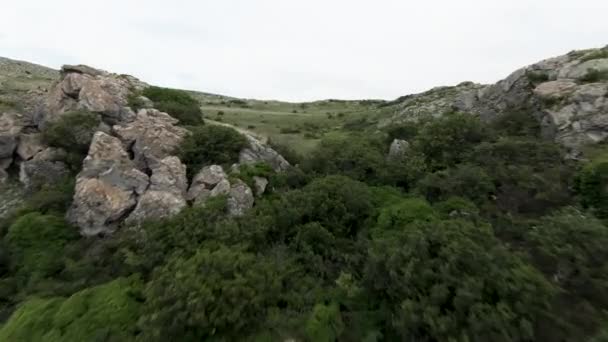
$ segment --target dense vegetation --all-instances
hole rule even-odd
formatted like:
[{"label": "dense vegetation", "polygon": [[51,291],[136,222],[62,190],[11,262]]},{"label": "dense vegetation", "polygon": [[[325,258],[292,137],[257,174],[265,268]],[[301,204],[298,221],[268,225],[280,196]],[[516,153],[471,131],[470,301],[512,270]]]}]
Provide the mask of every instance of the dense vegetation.
[{"label": "dense vegetation", "polygon": [[[179,120],[182,125],[197,125],[203,123],[203,115],[198,101],[191,97],[187,92],[180,90],[150,86],[143,90],[142,95],[146,97],[154,102],[154,107],[161,111],[168,113],[172,116]],[[136,108],[142,106],[142,104],[135,93],[129,100],[131,106]]]},{"label": "dense vegetation", "polygon": [[[48,187],[2,224],[0,297],[1,315],[0,340],[13,341],[169,341],[295,340],[308,341],[604,341],[608,306],[608,226],[607,158],[600,153],[587,163],[566,161],[562,148],[541,138],[534,120],[521,113],[515,113],[490,126],[462,113],[393,128],[378,134],[355,133],[324,139],[308,157],[297,156],[300,165],[277,175],[261,164],[246,172],[263,172],[270,180],[269,190],[243,218],[228,218],[225,198],[212,199],[204,207],[194,206],[169,219],[121,229],[110,238],[80,239],[63,219],[70,187]],[[228,129],[202,125],[182,144],[181,156],[191,169],[210,162],[231,163],[244,142]],[[407,139],[411,147],[401,158],[386,158],[389,145],[393,138]]]}]

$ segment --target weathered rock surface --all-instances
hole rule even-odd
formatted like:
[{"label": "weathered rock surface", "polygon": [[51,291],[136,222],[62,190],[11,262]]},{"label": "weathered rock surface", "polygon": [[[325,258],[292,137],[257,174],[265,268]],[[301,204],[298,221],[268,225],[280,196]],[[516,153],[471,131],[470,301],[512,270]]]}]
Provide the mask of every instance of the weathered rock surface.
[{"label": "weathered rock surface", "polygon": [[66,112],[76,110],[86,110],[100,114],[103,120],[110,124],[134,120],[135,116],[131,109],[127,107],[129,95],[133,89],[140,89],[145,84],[132,77],[112,74],[86,66],[79,65],[77,66],[64,66],[61,71],[61,78],[52,88],[47,99],[44,114],[39,120],[38,124],[43,126],[46,122],[55,120]]},{"label": "weathered rock surface", "polygon": [[88,155],[85,159],[82,170],[77,177],[74,199],[67,218],[80,228],[82,234],[90,236],[114,231],[118,223],[128,215],[137,206],[137,199],[147,190],[149,183],[149,179],[147,175],[137,169],[127,153],[119,139],[98,131],[93,138]]},{"label": "weathered rock surface", "polygon": [[493,85],[482,85],[465,82],[453,87],[441,87],[419,94],[404,96],[391,104],[396,110],[395,114],[379,122],[379,127],[402,122],[416,120],[427,117],[440,116],[448,112],[460,111],[480,116],[483,120],[492,120],[504,114],[515,111],[527,111],[540,122],[544,135],[574,150],[584,145],[608,140],[608,108],[607,104],[608,66],[608,58],[604,58],[608,49],[606,48],[571,52],[565,55],[544,60],[516,71],[503,80]]},{"label": "weathered rock surface", "polygon": [[402,140],[398,139],[394,139],[390,146],[388,157],[389,160],[395,160],[395,161],[404,159],[410,146],[409,142]]},{"label": "weathered rock surface", "polygon": [[176,157],[168,157],[161,160],[153,170],[150,179],[150,185],[148,189],[139,199],[136,207],[126,220],[127,223],[135,224],[139,224],[147,220],[158,219],[168,217],[179,213],[187,204],[185,197],[187,187],[186,166]]},{"label": "weathered rock surface", "polygon": [[208,199],[223,195],[227,195],[227,206],[229,215],[234,216],[239,216],[245,213],[249,209],[253,207],[254,201],[253,192],[249,186],[240,180],[231,182],[221,166],[217,165],[212,165],[203,168],[194,178],[187,195],[188,200],[193,201],[197,205],[203,205]]},{"label": "weathered rock surface", "polygon": [[167,114],[154,109],[143,109],[138,112],[135,120],[130,122],[120,124],[113,127],[113,131],[121,140],[126,146],[130,146],[133,153],[135,162],[140,169],[151,169],[155,167],[161,159],[173,154],[183,139],[189,132],[185,129],[176,125],[179,121]]},{"label": "weathered rock surface", "polygon": [[17,155],[23,160],[29,160],[33,158],[37,154],[42,151],[46,148],[42,141],[42,137],[40,133],[31,133],[29,134],[21,134],[19,137],[19,142],[16,151]]},{"label": "weathered rock surface", "polygon": [[285,171],[290,165],[285,158],[269,146],[262,144],[261,142],[250,135],[244,134],[249,143],[249,147],[242,150],[239,155],[239,164],[253,164],[261,162],[264,162],[271,166],[276,171]]},{"label": "weathered rock surface", "polygon": [[267,179],[263,177],[254,176],[253,179],[255,187],[255,192],[256,196],[260,196],[264,194],[266,190],[266,188],[268,184],[268,179]]},{"label": "weathered rock surface", "polygon": [[245,212],[253,207],[254,202],[254,198],[253,193],[251,189],[248,185],[243,182],[239,180],[233,184],[231,186],[227,202],[227,207],[229,215],[234,216],[242,216]]},{"label": "weathered rock surface", "polygon": [[0,114],[0,159],[12,158],[18,142],[18,137],[24,127],[23,116],[16,113],[11,112]]}]

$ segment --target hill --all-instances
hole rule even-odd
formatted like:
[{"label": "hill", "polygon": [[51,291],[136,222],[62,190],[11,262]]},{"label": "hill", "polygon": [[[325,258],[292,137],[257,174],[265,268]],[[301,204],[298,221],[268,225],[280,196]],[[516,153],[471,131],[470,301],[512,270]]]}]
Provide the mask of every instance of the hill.
[{"label": "hill", "polygon": [[154,86],[132,77],[80,65],[64,65],[59,72],[24,62],[2,59],[0,125],[0,341],[556,341],[603,341],[608,335],[608,251],[608,53],[608,48],[573,52],[524,67],[496,84],[482,85],[466,82],[388,101],[351,101],[329,100],[305,103],[253,100]]}]

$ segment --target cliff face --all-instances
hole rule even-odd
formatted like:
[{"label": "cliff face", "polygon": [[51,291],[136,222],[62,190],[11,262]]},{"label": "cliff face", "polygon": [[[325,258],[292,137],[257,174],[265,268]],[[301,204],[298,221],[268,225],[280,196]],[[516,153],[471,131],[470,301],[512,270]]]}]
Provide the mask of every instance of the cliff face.
[{"label": "cliff face", "polygon": [[459,111],[478,115],[485,120],[490,120],[508,112],[517,111],[529,111],[541,122],[544,135],[570,148],[576,149],[583,145],[604,141],[608,136],[608,47],[603,48],[572,52],[565,55],[544,60],[520,69],[494,85],[483,85],[465,82],[453,87],[441,87],[419,94],[402,97],[394,103],[394,114],[388,118],[380,121],[379,126],[383,127],[391,124],[428,117],[441,115],[448,112]]}]

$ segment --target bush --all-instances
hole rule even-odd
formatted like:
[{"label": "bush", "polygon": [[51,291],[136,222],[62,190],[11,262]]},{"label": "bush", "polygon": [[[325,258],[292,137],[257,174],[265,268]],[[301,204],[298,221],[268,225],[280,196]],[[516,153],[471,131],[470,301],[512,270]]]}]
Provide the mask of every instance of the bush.
[{"label": "bush", "polygon": [[10,256],[13,272],[23,279],[24,286],[29,282],[35,282],[59,272],[64,266],[64,248],[70,240],[77,238],[76,229],[67,225],[63,218],[51,215],[45,215],[34,212],[25,215],[16,220],[9,228],[7,234],[4,239]]},{"label": "bush", "polygon": [[601,70],[590,68],[592,69],[588,69],[586,74],[580,78],[580,81],[586,83],[592,83],[599,82],[604,80],[608,80],[608,70]]},{"label": "bush", "polygon": [[156,108],[161,111],[168,113],[172,116],[179,120],[182,125],[199,125],[203,123],[202,112],[200,108],[200,104],[185,91],[151,86],[143,90],[143,95],[153,101]]},{"label": "bush", "polygon": [[387,131],[387,144],[391,143],[396,139],[406,140],[410,141],[411,139],[415,138],[418,133],[419,127],[419,123],[407,122],[397,125],[391,126]]},{"label": "bush", "polygon": [[232,128],[214,125],[207,125],[205,126],[193,127],[190,134],[183,140],[177,152],[182,162],[186,164],[189,178],[191,179],[203,166],[215,164],[229,165],[238,161],[239,152],[248,146],[248,142],[246,138]]},{"label": "bush", "polygon": [[581,199],[581,204],[586,208],[591,208],[599,218],[608,219],[608,153],[605,153],[593,160],[582,168],[577,177],[577,190]]},{"label": "bush", "polygon": [[413,149],[423,155],[426,160],[427,165],[433,170],[438,170],[446,168],[465,161],[473,147],[489,137],[488,129],[475,117],[467,114],[450,114],[428,122],[421,127],[412,144]]},{"label": "bush", "polygon": [[356,135],[358,136],[338,137],[332,137],[323,139],[312,153],[308,159],[303,162],[303,171],[314,172],[321,175],[342,174],[360,181],[379,182],[387,170],[384,166],[385,162],[384,146],[380,140],[368,137]]},{"label": "bush", "polygon": [[463,341],[517,341],[534,339],[534,327],[547,308],[554,291],[540,273],[506,250],[492,234],[491,227],[457,220],[427,222],[416,221],[403,227],[398,233],[372,241],[363,282],[379,307],[386,306],[384,323],[388,334],[385,339],[393,340],[448,341],[456,337]]},{"label": "bush", "polygon": [[50,342],[71,341],[129,341],[135,338],[137,331],[136,325],[139,314],[140,301],[136,296],[140,286],[138,279],[132,278],[128,279],[120,278],[109,283],[81,291],[66,299],[57,297],[46,299],[33,298],[23,303],[0,330],[0,341],[46,341]]},{"label": "bush", "polygon": [[49,123],[42,131],[44,141],[50,146],[64,149],[68,154],[66,161],[73,171],[77,171],[81,169],[82,161],[86,156],[94,134],[98,129],[100,122],[99,116],[94,113],[83,111],[69,112],[62,115],[57,121]]},{"label": "bush", "polygon": [[417,183],[416,191],[422,195],[431,202],[442,201],[454,196],[459,196],[467,198],[478,204],[486,202],[495,191],[495,187],[492,180],[482,168],[468,164],[462,164],[453,168],[428,174]]},{"label": "bush", "polygon": [[162,340],[199,341],[216,337],[227,340],[237,340],[265,319],[266,313],[273,305],[278,292],[281,288],[281,275],[273,261],[237,249],[221,246],[215,249],[203,248],[190,258],[173,258],[164,266],[156,271],[146,290],[146,302],[142,330],[146,339]]}]

